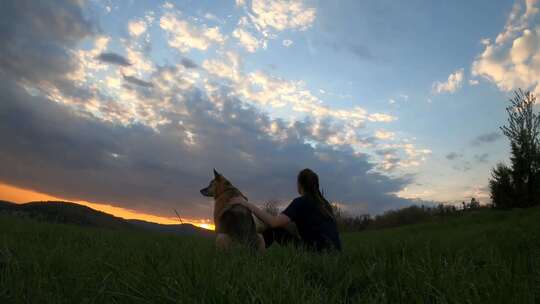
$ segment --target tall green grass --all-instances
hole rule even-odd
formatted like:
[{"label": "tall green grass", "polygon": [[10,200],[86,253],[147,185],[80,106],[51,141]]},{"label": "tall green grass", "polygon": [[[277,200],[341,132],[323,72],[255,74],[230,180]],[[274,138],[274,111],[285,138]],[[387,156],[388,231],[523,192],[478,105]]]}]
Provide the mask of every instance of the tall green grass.
[{"label": "tall green grass", "polygon": [[253,255],[240,247],[226,253],[216,252],[211,240],[158,234],[105,230],[41,222],[4,216],[0,217],[0,303],[531,303],[540,302],[540,209],[531,209],[506,212],[488,210],[470,213],[458,218],[450,218],[441,222],[392,229],[343,234],[344,252],[340,254],[320,255],[274,246],[263,256]]}]

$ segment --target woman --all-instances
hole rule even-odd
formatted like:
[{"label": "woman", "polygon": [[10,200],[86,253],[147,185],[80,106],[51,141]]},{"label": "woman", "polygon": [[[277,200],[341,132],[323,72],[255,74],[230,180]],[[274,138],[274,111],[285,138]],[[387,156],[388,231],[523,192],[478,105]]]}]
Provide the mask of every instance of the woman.
[{"label": "woman", "polygon": [[323,196],[319,189],[319,180],[317,174],[309,169],[304,169],[298,174],[297,183],[297,188],[298,192],[301,196],[294,199],[286,209],[280,214],[276,216],[272,215],[256,206],[248,202],[242,203],[271,228],[263,233],[267,248],[275,240],[280,243],[293,238],[291,237],[283,236],[284,229],[291,221],[296,224],[300,237],[300,242],[308,248],[313,250],[320,251],[335,249],[341,251],[341,243],[338,232],[335,218],[330,204]]}]

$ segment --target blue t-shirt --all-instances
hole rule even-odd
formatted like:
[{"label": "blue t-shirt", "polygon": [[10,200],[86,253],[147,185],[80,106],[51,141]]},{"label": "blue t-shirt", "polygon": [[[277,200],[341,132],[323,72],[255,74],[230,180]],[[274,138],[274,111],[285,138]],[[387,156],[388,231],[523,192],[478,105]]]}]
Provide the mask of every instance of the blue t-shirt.
[{"label": "blue t-shirt", "polygon": [[291,203],[282,213],[289,217],[296,224],[300,237],[307,247],[320,251],[330,249],[336,249],[341,251],[341,243],[335,219],[323,214],[313,197],[305,195],[294,199]]}]

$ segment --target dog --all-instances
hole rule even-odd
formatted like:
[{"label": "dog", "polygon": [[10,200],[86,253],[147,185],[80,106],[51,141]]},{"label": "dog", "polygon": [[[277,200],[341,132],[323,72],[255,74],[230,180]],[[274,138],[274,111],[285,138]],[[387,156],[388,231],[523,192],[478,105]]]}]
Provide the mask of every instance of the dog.
[{"label": "dog", "polygon": [[224,249],[230,246],[231,240],[246,245],[252,249],[263,251],[265,247],[263,237],[257,232],[262,232],[267,226],[259,219],[246,207],[240,204],[248,200],[246,196],[229,182],[225,177],[214,169],[214,177],[206,188],[201,189],[200,192],[203,196],[214,198],[214,223],[217,234],[216,243],[217,247]]}]

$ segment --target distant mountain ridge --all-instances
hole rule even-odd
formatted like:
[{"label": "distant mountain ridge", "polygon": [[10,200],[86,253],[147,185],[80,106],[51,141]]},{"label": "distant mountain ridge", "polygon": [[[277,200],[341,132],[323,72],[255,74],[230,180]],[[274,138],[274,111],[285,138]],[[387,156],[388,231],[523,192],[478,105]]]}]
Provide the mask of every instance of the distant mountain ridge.
[{"label": "distant mountain ridge", "polygon": [[0,214],[6,214],[37,219],[44,221],[77,225],[110,229],[130,229],[182,235],[191,235],[196,236],[209,237],[214,235],[213,231],[197,227],[191,224],[166,225],[139,220],[128,220],[103,212],[95,210],[89,207],[71,202],[57,201],[40,201],[18,204],[6,201],[0,200]]},{"label": "distant mountain ridge", "polygon": [[209,236],[213,236],[214,232],[210,230],[198,227],[194,225],[190,224],[160,224],[152,222],[145,221],[143,220],[131,219],[127,221],[131,224],[148,231],[177,234],[194,235]]}]

